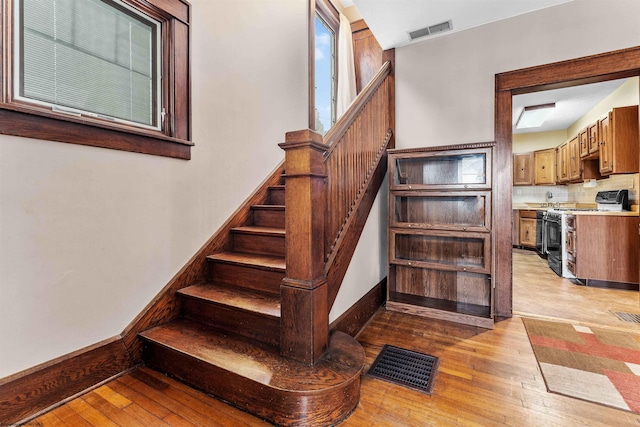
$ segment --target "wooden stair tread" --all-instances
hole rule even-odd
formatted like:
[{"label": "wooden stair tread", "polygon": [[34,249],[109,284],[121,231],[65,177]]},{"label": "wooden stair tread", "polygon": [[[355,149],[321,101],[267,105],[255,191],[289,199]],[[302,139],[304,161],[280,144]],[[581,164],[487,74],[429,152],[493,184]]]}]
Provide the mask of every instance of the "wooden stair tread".
[{"label": "wooden stair tread", "polygon": [[223,252],[207,256],[209,260],[238,265],[248,266],[275,271],[285,271],[286,266],[284,257],[236,252]]},{"label": "wooden stair tread", "polygon": [[364,366],[365,358],[364,351],[357,341],[346,334],[339,332],[332,334],[328,350],[318,362],[312,367],[280,356],[276,348],[237,336],[214,332],[199,324],[188,320],[179,319],[140,333],[144,339],[225,370],[275,390],[297,392],[324,390],[340,386],[359,376]]},{"label": "wooden stair tread", "polygon": [[184,288],[178,291],[179,294],[189,297],[201,299],[214,303],[278,318],[280,317],[280,302],[278,297],[274,295],[261,292],[233,286],[211,283],[203,283]]},{"label": "wooden stair tread", "polygon": [[253,226],[244,226],[236,227],[231,229],[232,232],[240,233],[253,234],[267,235],[279,237],[281,236],[284,237],[285,235],[285,229],[281,228],[271,227],[257,226]]}]

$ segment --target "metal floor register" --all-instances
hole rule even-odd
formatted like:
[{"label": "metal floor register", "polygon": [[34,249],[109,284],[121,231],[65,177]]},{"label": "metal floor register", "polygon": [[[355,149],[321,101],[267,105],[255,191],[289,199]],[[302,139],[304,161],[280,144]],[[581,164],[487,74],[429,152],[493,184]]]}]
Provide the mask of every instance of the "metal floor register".
[{"label": "metal floor register", "polygon": [[388,345],[385,345],[368,372],[368,375],[417,390],[431,395],[435,376],[439,361],[437,357]]}]

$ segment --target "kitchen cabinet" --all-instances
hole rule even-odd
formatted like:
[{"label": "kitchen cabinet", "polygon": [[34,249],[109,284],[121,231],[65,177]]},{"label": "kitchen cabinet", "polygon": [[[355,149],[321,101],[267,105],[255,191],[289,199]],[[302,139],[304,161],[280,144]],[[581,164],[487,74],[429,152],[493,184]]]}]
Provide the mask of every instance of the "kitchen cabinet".
[{"label": "kitchen cabinet", "polygon": [[520,219],[519,214],[519,210],[513,208],[512,213],[512,246],[516,246],[520,245],[519,230],[519,221]]},{"label": "kitchen cabinet", "polygon": [[525,218],[521,217],[519,221],[519,231],[520,245],[523,246],[536,248],[536,218]]},{"label": "kitchen cabinet", "polygon": [[588,126],[587,130],[588,148],[588,152],[587,156],[590,157],[597,158],[599,153],[600,131],[600,125],[598,121]]},{"label": "kitchen cabinet", "polygon": [[558,150],[558,163],[560,171],[559,176],[560,177],[559,182],[564,183],[569,182],[569,166],[568,143],[563,143],[565,144],[560,145]]},{"label": "kitchen cabinet", "polygon": [[565,244],[567,255],[567,265],[570,271],[578,278],[585,281],[588,286],[592,281],[615,282],[633,284],[638,284],[639,275],[638,262],[638,238],[637,233],[640,219],[636,216],[598,215],[567,215],[567,231],[565,237]]},{"label": "kitchen cabinet", "polygon": [[568,146],[569,168],[568,174],[569,174],[568,181],[580,181],[582,177],[581,174],[581,166],[580,149],[580,145],[578,135],[569,141]]},{"label": "kitchen cabinet", "polygon": [[528,153],[519,153],[513,154],[513,186],[528,185],[534,185],[534,175],[533,171],[534,165],[534,154],[530,152]]},{"label": "kitchen cabinet", "polygon": [[633,106],[614,108],[608,112],[608,114],[599,121],[600,130],[599,159],[599,168],[602,175],[629,173],[637,173],[639,170],[639,152],[638,148],[639,142],[638,111],[638,106]]},{"label": "kitchen cabinet", "polygon": [[389,261],[387,309],[488,328],[493,328],[493,289],[491,277],[492,265],[491,245],[492,235],[491,213],[492,207],[492,160],[493,142],[452,147],[435,147],[389,150]]},{"label": "kitchen cabinet", "polygon": [[581,131],[580,131],[578,135],[579,145],[579,153],[581,158],[585,157],[589,155],[589,151],[588,132],[587,128],[586,128]]},{"label": "kitchen cabinet", "polygon": [[540,150],[534,152],[534,185],[554,185],[556,180],[555,165],[555,148]]}]

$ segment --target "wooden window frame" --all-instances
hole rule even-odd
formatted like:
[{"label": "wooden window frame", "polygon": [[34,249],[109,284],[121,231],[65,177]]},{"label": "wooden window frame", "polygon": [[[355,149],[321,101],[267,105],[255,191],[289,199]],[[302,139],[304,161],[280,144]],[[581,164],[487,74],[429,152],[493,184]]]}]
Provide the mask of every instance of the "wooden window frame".
[{"label": "wooden window frame", "polygon": [[164,129],[160,131],[141,128],[131,125],[110,122],[90,117],[76,117],[16,100],[13,93],[13,28],[14,0],[0,0],[0,20],[3,29],[0,33],[0,47],[2,51],[0,58],[0,134],[99,147],[190,160],[192,142],[191,137],[190,58],[190,4],[184,0],[120,0],[142,13],[161,22],[162,58],[162,105],[165,109]]},{"label": "wooden window frame", "polygon": [[337,42],[339,35],[340,18],[339,13],[335,6],[328,0],[310,0],[309,11],[309,69],[308,73],[309,77],[309,129],[316,129],[315,116],[315,17],[317,12],[324,21],[326,22],[335,33],[336,41],[335,63],[336,79],[336,88],[338,80],[337,72],[338,68],[338,49]]}]

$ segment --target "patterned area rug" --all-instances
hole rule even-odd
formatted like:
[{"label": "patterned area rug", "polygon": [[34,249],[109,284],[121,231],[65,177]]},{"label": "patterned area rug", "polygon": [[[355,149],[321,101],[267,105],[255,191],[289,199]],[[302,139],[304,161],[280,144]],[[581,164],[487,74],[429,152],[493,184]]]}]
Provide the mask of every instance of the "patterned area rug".
[{"label": "patterned area rug", "polygon": [[624,332],[570,324],[523,318],[524,323],[548,390],[552,392],[617,408],[640,414],[640,335]]}]

